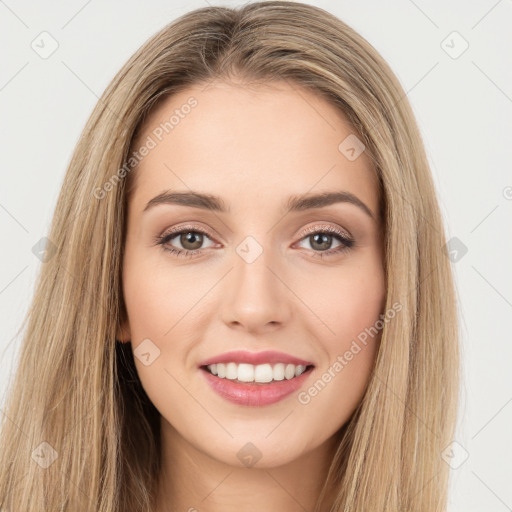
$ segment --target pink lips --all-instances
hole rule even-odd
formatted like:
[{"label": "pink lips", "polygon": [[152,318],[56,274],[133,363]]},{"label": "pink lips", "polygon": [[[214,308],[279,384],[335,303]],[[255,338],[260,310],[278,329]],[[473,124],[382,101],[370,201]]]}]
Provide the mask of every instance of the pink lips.
[{"label": "pink lips", "polygon": [[[223,398],[238,405],[255,406],[261,406],[273,404],[285,398],[299,389],[311,374],[313,363],[287,354],[274,351],[266,351],[255,353],[244,351],[231,351],[203,361],[199,366],[207,382],[214,391]],[[300,376],[280,381],[273,381],[269,383],[243,383],[225,378],[220,378],[210,373],[205,367],[212,364],[229,362],[246,363],[255,365],[267,363],[272,364],[279,363],[301,365],[308,367]]]},{"label": "pink lips", "polygon": [[267,363],[272,364],[281,363],[308,366],[313,364],[313,363],[281,352],[273,351],[250,352],[237,350],[239,351],[230,351],[208,359],[200,363],[199,366],[207,366],[211,364],[232,362],[239,363],[244,363],[256,365]]}]

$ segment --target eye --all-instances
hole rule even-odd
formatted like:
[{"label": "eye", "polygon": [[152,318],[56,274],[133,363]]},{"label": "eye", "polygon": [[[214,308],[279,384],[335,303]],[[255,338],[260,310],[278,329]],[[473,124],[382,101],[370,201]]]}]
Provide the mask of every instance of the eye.
[{"label": "eye", "polygon": [[[207,232],[194,226],[188,226],[180,229],[165,233],[156,237],[155,243],[161,246],[163,250],[176,254],[178,256],[182,256],[191,257],[201,252],[204,247],[202,246],[206,238],[211,240]],[[177,244],[181,245],[181,247],[175,247],[170,242],[176,239]]]},{"label": "eye", "polygon": [[[339,254],[350,249],[355,245],[355,241],[342,231],[332,226],[317,227],[310,228],[302,233],[303,237],[302,240],[308,242],[313,252],[313,256],[322,258]],[[332,249],[333,239],[338,240],[339,245]]]},{"label": "eye", "polygon": [[[185,226],[157,236],[155,239],[155,244],[160,245],[163,250],[171,253],[177,256],[190,257],[201,254],[204,248],[203,245],[206,239],[210,240],[212,243],[209,247],[215,246],[211,239],[208,232],[196,226]],[[337,255],[354,247],[355,241],[348,235],[344,232],[332,226],[318,226],[305,230],[299,243],[308,242],[311,248],[312,256],[321,258]],[[338,246],[332,249],[333,240],[338,240]],[[182,247],[177,247],[173,244],[178,244]],[[170,242],[176,239],[172,245]]]}]

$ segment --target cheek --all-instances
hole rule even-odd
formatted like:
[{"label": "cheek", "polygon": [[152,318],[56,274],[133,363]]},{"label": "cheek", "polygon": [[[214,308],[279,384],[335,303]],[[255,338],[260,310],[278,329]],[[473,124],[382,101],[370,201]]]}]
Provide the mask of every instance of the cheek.
[{"label": "cheek", "polygon": [[317,408],[338,412],[331,414],[333,425],[343,423],[354,410],[361,398],[369,378],[378,348],[382,331],[381,315],[384,311],[386,295],[383,267],[379,259],[375,258],[367,261],[365,265],[341,268],[338,274],[320,287],[322,280],[316,280],[316,286],[313,293],[309,292],[308,303],[313,311],[317,311],[322,325],[318,328],[318,320],[312,316],[309,328],[322,348],[323,355],[321,367],[317,369],[315,380],[300,402],[304,404],[314,402],[310,409]]},{"label": "cheek", "polygon": [[164,266],[162,262],[151,258],[134,258],[126,261],[123,279],[124,294],[133,342],[137,345],[144,338],[154,338],[158,345],[171,338],[174,332],[179,328],[179,324],[202,295],[202,286],[199,281],[195,281],[188,278],[184,279],[182,273],[169,271],[169,266]]},{"label": "cheek", "polygon": [[335,333],[330,348],[330,352],[338,352],[348,350],[353,341],[358,341],[371,349],[371,339],[377,336],[372,328],[379,319],[383,311],[385,300],[384,290],[376,281],[368,282],[362,280],[348,283],[338,295],[336,307],[331,306],[332,329]]},{"label": "cheek", "polygon": [[[128,316],[135,365],[143,386],[157,408],[164,405],[172,397],[179,401],[186,400],[186,395],[179,394],[181,389],[173,377],[186,386],[191,376],[189,370],[193,362],[189,354],[201,337],[198,333],[204,323],[204,298],[215,283],[215,276],[204,279],[198,277],[197,272],[185,271],[183,267],[172,268],[163,256],[145,253],[134,249],[124,261],[123,289]],[[150,354],[151,363],[146,365],[143,357],[139,358],[139,354]]]},{"label": "cheek", "polygon": [[125,260],[123,283],[125,301],[128,315],[135,366],[142,385],[148,396],[159,412],[165,416],[170,416],[169,404],[179,403],[181,412],[193,414],[192,405],[180,384],[187,385],[183,371],[190,338],[186,329],[189,315],[194,312],[193,305],[201,295],[200,291],[190,286],[190,279],[186,284],[179,276],[179,272],[170,272],[169,267],[163,268],[162,263],[149,257],[137,257],[132,253],[130,259]]},{"label": "cheek", "polygon": [[[311,315],[310,330],[315,333],[322,341],[322,345],[332,359],[349,348],[353,339],[365,340],[365,335],[371,340],[366,330],[377,322],[384,311],[386,295],[384,272],[382,263],[377,254],[369,253],[363,259],[343,265],[329,273],[313,276],[302,290],[301,294],[307,298],[307,304],[316,315]],[[310,283],[316,284],[313,288]]]}]

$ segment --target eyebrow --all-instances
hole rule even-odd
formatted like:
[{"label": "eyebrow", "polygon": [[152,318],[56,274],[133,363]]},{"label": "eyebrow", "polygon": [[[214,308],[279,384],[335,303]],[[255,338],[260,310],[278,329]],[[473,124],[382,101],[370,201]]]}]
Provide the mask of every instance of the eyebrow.
[{"label": "eyebrow", "polygon": [[[283,212],[296,212],[325,207],[338,203],[348,203],[354,205],[362,210],[372,219],[376,220],[374,215],[370,208],[355,195],[347,191],[336,191],[334,192],[326,192],[314,194],[298,195],[291,196],[283,205]],[[227,213],[231,210],[222,198],[210,194],[191,191],[192,192],[185,192],[165,191],[151,199],[146,205],[143,211],[143,213],[158,205],[165,204],[173,204],[213,211],[221,213]]]}]

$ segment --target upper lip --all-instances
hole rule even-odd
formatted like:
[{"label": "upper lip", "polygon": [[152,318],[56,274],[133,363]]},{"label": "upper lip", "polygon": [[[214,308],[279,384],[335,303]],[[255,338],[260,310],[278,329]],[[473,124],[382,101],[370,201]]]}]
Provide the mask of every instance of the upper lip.
[{"label": "upper lip", "polygon": [[314,365],[313,363],[297,357],[281,352],[271,350],[256,352],[251,352],[243,350],[236,350],[223,353],[205,360],[198,364],[201,366],[207,366],[212,364],[233,362],[238,363],[246,363],[254,365],[269,363],[281,363],[308,366]]}]

